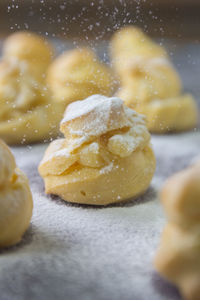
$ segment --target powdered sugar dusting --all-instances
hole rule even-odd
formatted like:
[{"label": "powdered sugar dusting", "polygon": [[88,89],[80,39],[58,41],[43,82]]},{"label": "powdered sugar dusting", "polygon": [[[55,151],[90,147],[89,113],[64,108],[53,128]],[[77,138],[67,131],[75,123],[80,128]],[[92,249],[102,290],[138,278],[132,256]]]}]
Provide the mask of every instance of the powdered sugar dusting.
[{"label": "powdered sugar dusting", "polygon": [[63,139],[58,139],[51,142],[51,145],[52,151],[56,151],[60,150],[63,145],[65,141],[65,139],[61,138]]},{"label": "powdered sugar dusting", "polygon": [[100,174],[104,174],[108,173],[112,171],[114,164],[113,166],[113,162],[111,162],[111,163],[100,170]]},{"label": "powdered sugar dusting", "polygon": [[133,149],[127,152],[127,154],[135,150],[135,145],[139,146],[141,139],[137,139],[137,135],[146,136],[147,134],[147,129],[145,123],[144,116],[137,113],[131,109],[125,106],[120,98],[114,97],[109,98],[101,95],[93,95],[85,100],[72,103],[67,109],[64,118],[61,123],[61,128],[66,137],[69,142],[69,149],[73,150],[81,146],[83,143],[91,141],[101,135],[109,132],[113,130],[119,130],[123,128],[129,128],[128,134],[123,133],[120,140],[125,139],[123,147],[127,147]]},{"label": "powdered sugar dusting", "polygon": [[66,148],[62,149],[54,153],[55,158],[56,157],[60,157],[59,156],[63,157],[63,156],[68,158],[69,156],[70,158],[70,154]]},{"label": "powdered sugar dusting", "polygon": [[[0,281],[1,291],[1,298],[22,300],[24,293],[24,286],[32,284],[34,288],[33,299],[63,299],[63,295],[66,295],[66,289],[70,299],[94,299],[98,293],[100,299],[136,299],[140,296],[141,300],[151,299],[155,300],[178,299],[174,288],[169,295],[169,285],[164,283],[155,273],[152,262],[153,258],[165,221],[160,202],[157,198],[157,192],[161,187],[168,176],[188,165],[193,157],[198,155],[200,147],[200,131],[162,136],[158,135],[151,137],[157,160],[157,170],[150,189],[139,199],[101,209],[69,204],[54,197],[45,196],[43,183],[37,171],[37,167],[47,144],[35,144],[30,150],[26,147],[13,147],[18,166],[24,170],[29,178],[34,200],[34,212],[30,228],[25,237],[25,241],[16,248],[4,252],[1,256]],[[13,277],[18,290],[17,297],[15,289],[9,289],[13,284]],[[33,277],[39,279],[33,282]]]},{"label": "powdered sugar dusting", "polygon": [[126,126],[130,126],[130,122],[125,113],[124,108],[123,102],[120,98],[114,97],[109,98],[101,95],[94,95],[82,101],[78,101],[73,103],[69,105],[65,113],[64,119],[61,122],[61,130],[66,136],[71,135],[88,136],[99,136],[109,131],[125,127]]},{"label": "powdered sugar dusting", "polygon": [[115,97],[109,98],[105,96],[101,95],[93,95],[82,101],[78,101],[74,102],[69,105],[68,106],[65,112],[63,120],[62,119],[61,124],[73,119],[78,118],[92,111],[98,110],[96,111],[100,112],[101,110],[105,111],[109,111],[111,103],[114,103],[116,107],[122,106],[123,105],[123,101],[119,98]]},{"label": "powdered sugar dusting", "polygon": [[42,163],[49,161],[56,157],[64,157],[68,158],[70,157],[70,153],[69,153],[68,149],[64,148],[65,149],[62,149],[52,153],[45,158]]}]

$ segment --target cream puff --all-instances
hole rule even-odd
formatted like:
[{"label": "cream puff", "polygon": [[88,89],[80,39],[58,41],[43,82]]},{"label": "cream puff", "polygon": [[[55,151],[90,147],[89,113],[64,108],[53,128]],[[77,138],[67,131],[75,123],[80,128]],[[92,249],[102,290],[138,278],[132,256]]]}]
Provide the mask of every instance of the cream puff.
[{"label": "cream puff", "polygon": [[155,159],[153,151],[150,144],[150,135],[146,127],[143,116],[130,109],[124,105],[121,99],[115,97],[110,98],[100,95],[94,95],[84,100],[71,103],[67,108],[63,119],[60,125],[60,129],[65,137],[54,141],[49,145],[39,166],[39,173],[43,177],[45,184],[45,190],[47,194],[56,194],[66,201],[94,205],[106,205],[111,203],[118,202],[131,198],[136,198],[148,188],[155,170]]},{"label": "cream puff", "polygon": [[0,137],[9,144],[14,144],[34,142],[51,138],[57,136],[58,132],[58,125],[64,109],[58,104],[53,103],[50,92],[48,90],[45,77],[47,67],[51,59],[51,46],[44,40],[36,35],[26,32],[20,32],[12,35],[5,40],[2,59],[0,62]]},{"label": "cream puff", "polygon": [[21,170],[17,168],[14,157],[4,142],[0,139],[0,248],[5,247],[11,246],[17,244],[21,240],[23,235],[29,226],[32,213],[33,205],[32,196],[27,178]]},{"label": "cream puff", "polygon": [[153,132],[159,133],[163,133],[171,131],[180,131],[193,128],[197,123],[197,106],[192,96],[186,94],[182,94],[182,86],[180,78],[178,74],[172,65],[164,49],[152,41],[140,29],[130,26],[122,29],[115,33],[111,43],[111,52],[113,65],[115,70],[119,76],[121,85],[117,95],[124,100],[125,104],[138,112],[146,115],[148,129]]},{"label": "cream puff", "polygon": [[106,65],[99,61],[95,54],[90,50],[86,48],[79,48],[81,49],[76,49],[65,52],[56,59],[54,61],[50,66],[48,70],[47,77],[47,81],[53,96],[56,102],[62,102],[66,105],[74,101],[82,100],[91,95],[96,94],[102,94],[108,96],[112,94],[114,90],[115,86],[115,79],[112,74],[110,70]]},{"label": "cream puff", "polygon": [[129,69],[129,62],[131,65],[140,61],[152,59],[157,58],[164,59],[169,58],[164,48],[154,42],[139,28],[135,26],[126,26],[116,31],[111,40],[110,47],[110,52],[112,63],[114,68],[117,73],[123,76],[126,72],[127,66]]},{"label": "cream puff", "polygon": [[162,190],[161,199],[168,217],[168,223],[165,228],[161,239],[161,243],[156,255],[155,262],[156,269],[166,278],[177,286],[185,299],[190,300],[198,300],[200,293],[200,221],[200,164],[197,164],[189,168],[174,175],[167,181]]},{"label": "cream puff", "polygon": [[3,58],[5,59],[12,60],[10,59],[27,62],[36,73],[39,77],[43,72],[45,76],[45,74],[48,67],[52,60],[54,53],[53,47],[50,44],[45,38],[34,33],[27,31],[19,31],[10,35],[5,41],[3,45]]}]

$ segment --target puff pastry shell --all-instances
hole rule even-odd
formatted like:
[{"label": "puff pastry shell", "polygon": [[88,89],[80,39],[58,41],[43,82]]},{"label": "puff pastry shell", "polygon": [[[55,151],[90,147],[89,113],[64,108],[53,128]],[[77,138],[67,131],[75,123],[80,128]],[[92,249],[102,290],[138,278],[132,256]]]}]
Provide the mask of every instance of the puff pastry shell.
[{"label": "puff pastry shell", "polygon": [[6,247],[14,245],[20,241],[23,235],[29,226],[30,221],[32,214],[33,203],[32,198],[31,192],[29,186],[28,180],[24,173],[19,169],[17,167],[13,156],[9,149],[4,142],[0,139],[0,247]]},{"label": "puff pastry shell", "polygon": [[166,226],[162,235],[160,246],[156,255],[155,262],[156,269],[165,277],[172,282],[179,288],[185,299],[190,300],[198,300],[200,293],[200,212],[200,164],[197,164],[171,177],[165,184],[161,194],[161,198],[168,218],[168,223]]},{"label": "puff pastry shell", "polygon": [[148,129],[153,132],[160,133],[164,133],[170,131],[180,131],[193,128],[197,122],[197,106],[192,96],[182,93],[181,79],[172,65],[163,47],[155,43],[139,29],[133,26],[129,26],[122,29],[115,33],[111,43],[111,51],[113,66],[120,78],[121,86],[117,94],[130,107],[141,113],[146,115]]},{"label": "puff pastry shell", "polygon": [[111,95],[114,89],[115,85],[115,80],[111,72],[107,66],[98,60],[95,54],[90,50],[86,48],[81,48],[65,52],[56,59],[54,61],[49,68],[48,72],[47,81],[54,97],[55,101],[60,102],[64,102],[66,105],[74,101],[80,100],[84,99],[89,96],[95,94]]},{"label": "puff pastry shell", "polygon": [[94,95],[84,100],[72,103],[67,108],[63,119],[60,126],[61,131],[65,134],[65,138],[57,140],[51,143],[47,149],[43,159],[40,164],[39,171],[44,180],[46,193],[55,194],[59,195],[62,199],[72,202],[97,205],[105,205],[136,197],[144,192],[148,187],[154,173],[155,167],[155,157],[150,145],[150,136],[147,130],[143,117],[138,114],[124,105],[121,99],[117,98],[110,98],[99,95]]},{"label": "puff pastry shell", "polygon": [[47,88],[45,76],[47,67],[51,60],[51,48],[45,40],[34,34],[26,32],[19,32],[8,37],[4,44],[3,55],[0,65],[0,137],[9,144],[28,143],[52,138],[58,134],[58,125],[64,109],[59,104],[53,103],[50,93]]}]

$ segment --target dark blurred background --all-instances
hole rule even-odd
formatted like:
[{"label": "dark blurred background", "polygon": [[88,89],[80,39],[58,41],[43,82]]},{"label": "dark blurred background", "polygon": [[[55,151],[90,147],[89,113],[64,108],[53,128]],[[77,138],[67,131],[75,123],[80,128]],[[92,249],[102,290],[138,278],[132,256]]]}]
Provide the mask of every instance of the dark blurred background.
[{"label": "dark blurred background", "polygon": [[141,27],[152,36],[157,37],[199,40],[200,38],[200,0],[92,0],[71,0],[67,1],[51,0],[11,0],[13,1],[0,0],[0,32],[1,36],[20,29],[27,29],[42,33],[48,36],[59,37],[76,38],[85,40],[90,39],[105,39],[109,38],[114,30],[126,24],[135,24]]}]

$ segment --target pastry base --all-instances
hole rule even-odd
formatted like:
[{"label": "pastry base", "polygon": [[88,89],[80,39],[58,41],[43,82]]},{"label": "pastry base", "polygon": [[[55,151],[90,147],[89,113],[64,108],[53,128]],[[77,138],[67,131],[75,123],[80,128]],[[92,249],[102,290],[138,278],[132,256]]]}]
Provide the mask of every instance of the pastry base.
[{"label": "pastry base", "polygon": [[153,151],[150,147],[147,147],[143,150],[134,151],[130,156],[116,160],[113,164],[112,169],[110,167],[101,170],[93,168],[88,168],[84,167],[58,176],[54,176],[50,175],[44,178],[45,184],[45,192],[48,194],[55,194],[60,196],[64,201],[93,205],[107,205],[112,203],[119,202],[132,198],[134,198],[143,193],[149,186],[155,170],[155,159]]},{"label": "pastry base", "polygon": [[128,105],[132,108],[136,110],[136,111],[145,115],[147,120],[147,126],[149,130],[154,133],[159,133],[176,132],[185,131],[193,128],[197,125],[198,113],[198,109],[194,99],[189,95],[184,95],[180,97],[153,101],[152,102],[135,106],[133,105]]},{"label": "pastry base", "polygon": [[28,179],[20,169],[16,169],[14,176],[16,176],[16,180],[8,186],[4,186],[0,192],[0,199],[7,199],[7,204],[6,206],[2,204],[2,208],[0,212],[0,247],[6,247],[14,245],[18,243],[21,239],[25,232],[29,226],[30,221],[32,214],[33,204],[31,192],[29,186]]},{"label": "pastry base", "polygon": [[62,117],[63,111],[64,113],[64,108],[62,104],[53,104],[48,106],[39,106],[32,111],[23,114],[19,117],[9,121],[0,122],[0,137],[8,144],[23,144],[36,142],[41,141],[49,140],[58,136],[59,134],[59,123]]}]

